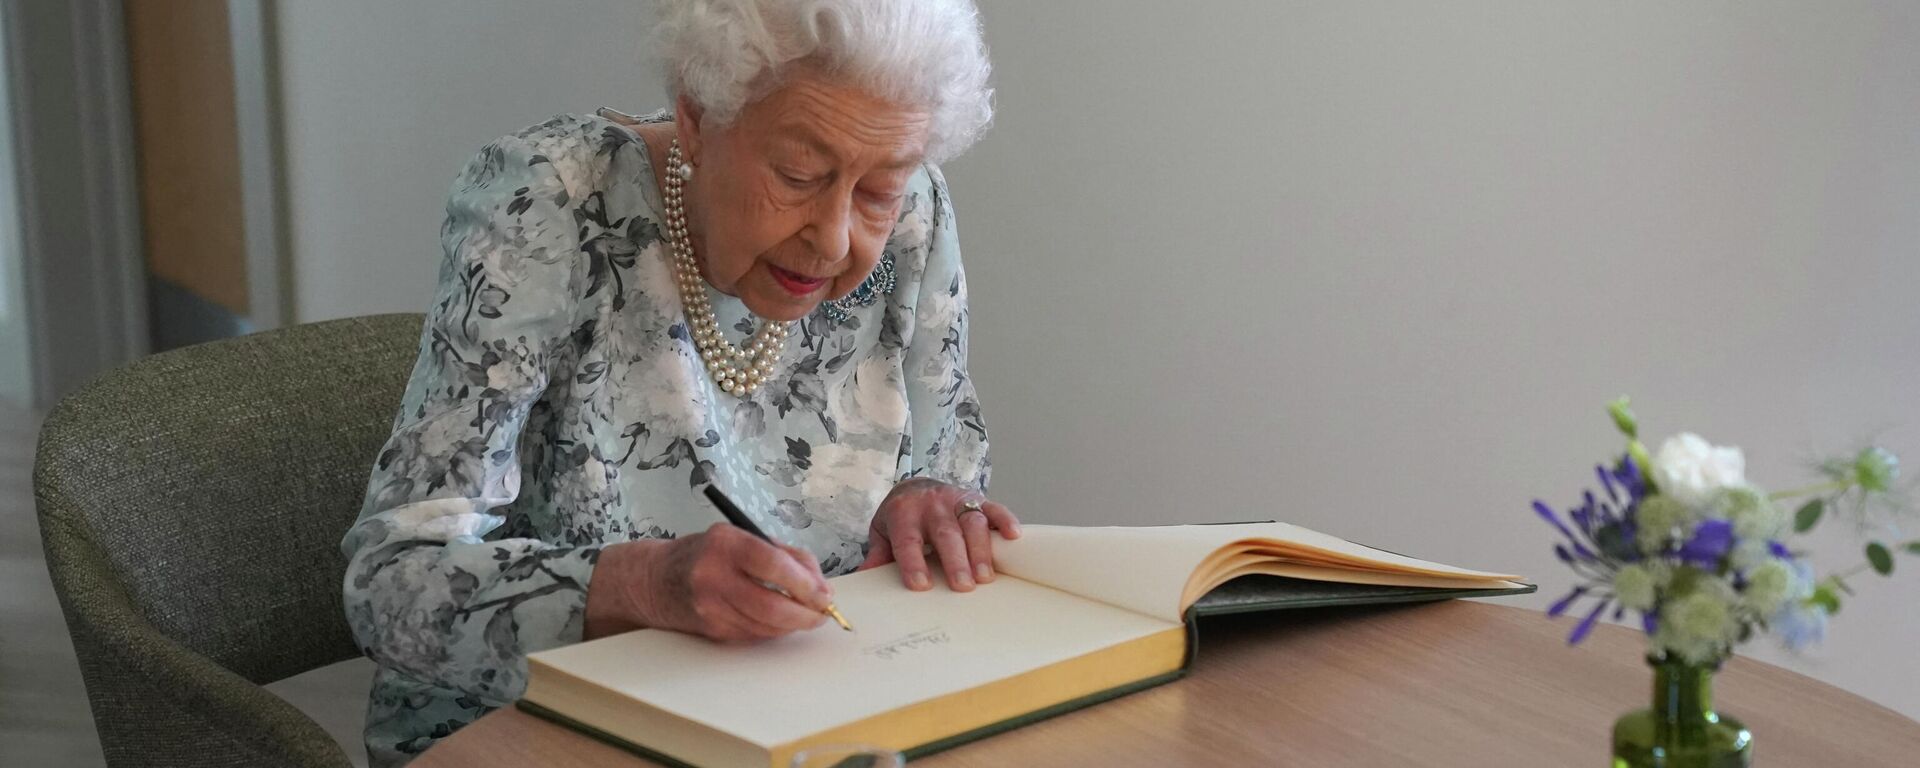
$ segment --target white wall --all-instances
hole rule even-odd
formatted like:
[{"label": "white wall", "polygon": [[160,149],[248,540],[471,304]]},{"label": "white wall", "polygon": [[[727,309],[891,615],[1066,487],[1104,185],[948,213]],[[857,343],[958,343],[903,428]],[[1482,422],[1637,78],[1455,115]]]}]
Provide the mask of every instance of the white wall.
[{"label": "white wall", "polygon": [[[1633,393],[1653,435],[1685,427],[1748,448],[1755,481],[1789,487],[1811,455],[1876,435],[1920,458],[1920,315],[1912,301],[1920,266],[1920,10],[1908,2],[1141,3],[988,1],[984,8],[998,72],[1000,121],[988,140],[949,172],[974,285],[976,369],[994,432],[999,490],[1034,519],[1137,522],[1277,516],[1393,549],[1536,575],[1542,607],[1570,583],[1527,501],[1574,502],[1597,461],[1620,445],[1601,408],[1614,394]],[[1920,670],[1909,650],[1920,629],[1920,559],[1906,558],[1896,584],[1865,580],[1819,655],[1794,661],[1760,643],[1753,651],[1920,717]],[[1818,554],[1832,566],[1858,561],[1850,539],[1840,535]]]},{"label": "white wall", "polygon": [[600,106],[657,107],[665,97],[636,45],[645,33],[645,3],[634,0],[569,0],[565,3],[512,0],[298,0],[277,4],[289,238],[292,245],[294,312],[299,322],[389,311],[424,311],[430,300],[439,256],[438,232],[448,187],[469,156],[489,140],[563,112],[589,112]]},{"label": "white wall", "polygon": [[[949,166],[975,295],[975,371],[995,434],[996,492],[1032,520],[1089,523],[1279,517],[1404,552],[1537,576],[1543,605],[1568,584],[1528,501],[1571,502],[1617,442],[1601,406],[1620,392],[1635,395],[1650,433],[1686,428],[1747,447],[1755,481],[1786,487],[1812,455],[1874,436],[1920,457],[1920,316],[1910,300],[1920,272],[1920,13],[1899,2],[1207,2],[985,0],[999,89],[999,124],[973,153]],[[356,2],[280,4],[300,318],[424,308],[429,298],[442,192],[466,155],[487,139],[555,112],[612,103],[657,106],[660,93],[625,41],[640,36],[634,3]],[[1920,670],[1907,649],[1920,630],[1920,559],[1906,559],[1895,583],[1865,581],[1818,655],[1794,660],[1761,645],[1754,652],[1920,717]],[[1818,554],[1837,566],[1857,550],[1837,528]]]}]

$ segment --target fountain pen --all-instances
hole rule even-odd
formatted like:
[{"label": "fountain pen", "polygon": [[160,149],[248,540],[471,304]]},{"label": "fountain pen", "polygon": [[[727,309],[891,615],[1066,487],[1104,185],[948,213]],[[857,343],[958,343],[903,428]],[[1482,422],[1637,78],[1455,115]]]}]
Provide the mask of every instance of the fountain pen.
[{"label": "fountain pen", "polygon": [[[730,524],[747,532],[764,541],[774,543],[771,538],[752,521],[735,503],[712,483],[708,481],[703,488],[703,492],[709,500],[722,514]],[[831,602],[822,612],[830,617],[846,631],[853,631],[851,625]],[[790,598],[793,596],[777,586],[768,583],[768,587]]]}]

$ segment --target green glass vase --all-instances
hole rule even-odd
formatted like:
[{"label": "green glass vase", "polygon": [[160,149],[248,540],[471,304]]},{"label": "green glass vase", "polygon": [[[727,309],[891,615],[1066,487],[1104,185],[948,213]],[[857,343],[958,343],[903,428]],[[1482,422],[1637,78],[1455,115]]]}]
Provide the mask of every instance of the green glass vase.
[{"label": "green glass vase", "polygon": [[1628,713],[1616,721],[1612,737],[1614,768],[1748,768],[1751,763],[1752,735],[1740,721],[1715,712],[1711,685],[1721,663],[1692,664],[1655,656],[1647,659],[1654,672],[1652,707]]}]

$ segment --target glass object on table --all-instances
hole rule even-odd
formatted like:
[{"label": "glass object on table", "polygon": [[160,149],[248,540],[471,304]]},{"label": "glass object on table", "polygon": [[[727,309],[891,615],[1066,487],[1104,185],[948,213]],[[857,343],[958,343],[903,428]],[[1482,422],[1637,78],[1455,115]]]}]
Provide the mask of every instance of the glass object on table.
[{"label": "glass object on table", "polygon": [[899,752],[871,745],[843,744],[810,747],[795,754],[790,763],[791,768],[903,768],[905,761]]},{"label": "glass object on table", "polygon": [[1752,735],[1740,721],[1715,711],[1712,682],[1721,662],[1694,664],[1655,656],[1647,660],[1655,670],[1652,707],[1627,714],[1616,722],[1613,734],[1613,768],[1747,768],[1751,765]]}]

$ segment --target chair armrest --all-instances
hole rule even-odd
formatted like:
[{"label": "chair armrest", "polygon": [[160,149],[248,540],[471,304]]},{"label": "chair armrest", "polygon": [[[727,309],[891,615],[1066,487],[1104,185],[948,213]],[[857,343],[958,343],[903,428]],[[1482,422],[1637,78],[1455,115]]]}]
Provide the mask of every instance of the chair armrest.
[{"label": "chair armrest", "polygon": [[343,768],[352,765],[338,744],[313,720],[277,696],[166,637],[145,620],[109,569],[95,545],[41,497],[40,521],[48,565],[79,659],[103,748],[112,766],[303,766]]}]

